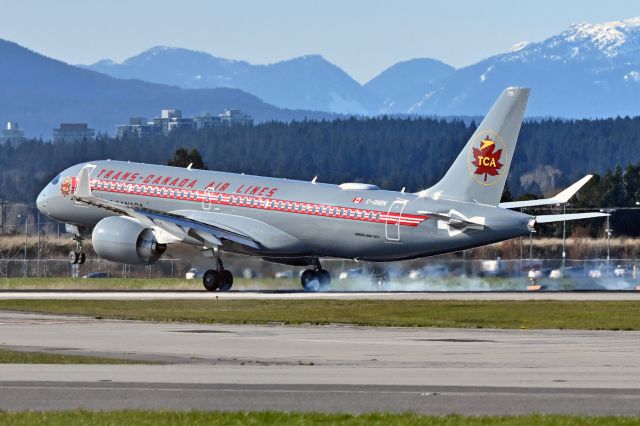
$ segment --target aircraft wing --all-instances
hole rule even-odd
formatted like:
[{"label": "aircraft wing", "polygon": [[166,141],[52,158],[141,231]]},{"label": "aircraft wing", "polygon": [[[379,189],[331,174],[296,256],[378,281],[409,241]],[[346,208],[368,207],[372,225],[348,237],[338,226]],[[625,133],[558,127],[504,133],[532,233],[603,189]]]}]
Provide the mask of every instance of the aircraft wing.
[{"label": "aircraft wing", "polygon": [[101,208],[119,214],[134,218],[144,225],[151,228],[155,231],[157,242],[169,244],[178,242],[197,243],[204,243],[210,246],[220,246],[223,240],[228,240],[256,249],[260,249],[260,243],[246,234],[217,223],[199,221],[179,214],[129,206],[122,203],[107,200],[93,195],[90,185],[90,173],[96,167],[92,165],[86,165],[81,170],[77,179],[77,185],[73,195],[73,201]]},{"label": "aircraft wing", "polygon": [[531,207],[545,205],[563,204],[568,202],[569,199],[591,179],[594,175],[587,175],[555,196],[550,198],[534,200],[520,201],[499,203],[499,207],[508,209],[517,208]]}]

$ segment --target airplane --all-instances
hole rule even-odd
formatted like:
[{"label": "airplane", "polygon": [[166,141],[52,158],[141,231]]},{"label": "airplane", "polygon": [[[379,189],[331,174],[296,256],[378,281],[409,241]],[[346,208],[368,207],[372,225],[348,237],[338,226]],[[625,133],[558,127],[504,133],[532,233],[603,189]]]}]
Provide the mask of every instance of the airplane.
[{"label": "airplane", "polygon": [[555,197],[539,200],[499,203],[516,145],[530,89],[511,87],[504,90],[441,180],[430,188],[414,193],[383,190],[372,184],[358,183],[331,184],[266,177],[108,160],[81,163],[68,168],[53,179],[37,197],[37,207],[42,213],[68,224],[78,246],[69,255],[70,263],[85,263],[82,240],[90,234],[95,252],[102,258],[116,262],[148,265],[154,263],[167,251],[204,271],[203,284],[207,291],[229,291],[233,283],[233,274],[223,267],[223,253],[236,253],[261,257],[267,261],[296,266],[311,266],[301,274],[301,286],[308,291],[325,291],[330,288],[331,276],[320,264],[320,258],[341,258],[372,262],[400,261],[463,250],[530,234],[541,223],[607,216],[601,212],[542,215],[534,216],[511,209],[566,202],[591,176],[585,177]]}]

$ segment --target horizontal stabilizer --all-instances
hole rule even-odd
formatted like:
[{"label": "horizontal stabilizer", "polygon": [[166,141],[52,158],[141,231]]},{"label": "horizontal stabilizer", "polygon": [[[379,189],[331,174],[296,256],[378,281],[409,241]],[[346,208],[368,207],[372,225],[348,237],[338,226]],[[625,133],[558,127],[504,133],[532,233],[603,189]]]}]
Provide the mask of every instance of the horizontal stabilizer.
[{"label": "horizontal stabilizer", "polygon": [[537,223],[548,223],[565,221],[603,217],[609,216],[609,214],[600,212],[589,212],[587,213],[558,214],[554,215],[544,215],[536,216],[535,219]]},{"label": "horizontal stabilizer", "polygon": [[419,211],[416,213],[426,215],[437,218],[441,220],[446,220],[449,225],[454,226],[459,225],[463,225],[469,228],[478,229],[484,228],[485,224],[485,218],[476,216],[468,218],[463,215],[459,212],[455,210],[450,210],[449,213],[439,213],[427,211]]},{"label": "horizontal stabilizer", "polygon": [[567,203],[569,199],[591,179],[594,175],[587,175],[555,196],[550,198],[541,199],[500,203],[499,207],[508,209],[530,207],[546,205],[562,204]]}]

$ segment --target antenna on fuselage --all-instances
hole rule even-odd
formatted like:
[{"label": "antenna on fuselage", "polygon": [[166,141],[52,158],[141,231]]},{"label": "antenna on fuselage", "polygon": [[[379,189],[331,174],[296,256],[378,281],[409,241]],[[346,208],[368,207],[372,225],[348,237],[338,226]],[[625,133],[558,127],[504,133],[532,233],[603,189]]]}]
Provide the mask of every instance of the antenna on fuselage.
[{"label": "antenna on fuselage", "polygon": [[314,184],[316,183],[318,176],[316,176],[312,179],[311,183]]},{"label": "antenna on fuselage", "polygon": [[191,170],[191,168],[193,164],[194,163],[189,163],[188,167],[187,165],[187,170]]}]

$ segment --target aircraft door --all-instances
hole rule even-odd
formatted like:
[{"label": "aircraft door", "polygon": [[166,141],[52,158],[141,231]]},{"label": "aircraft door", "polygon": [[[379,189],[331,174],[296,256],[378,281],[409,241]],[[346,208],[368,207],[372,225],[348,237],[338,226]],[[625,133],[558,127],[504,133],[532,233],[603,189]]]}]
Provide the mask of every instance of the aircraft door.
[{"label": "aircraft door", "polygon": [[385,230],[386,240],[394,242],[400,242],[400,223],[402,215],[408,201],[406,200],[395,200],[391,205],[388,211],[387,218],[385,222]]},{"label": "aircraft door", "polygon": [[211,201],[214,197],[214,192],[215,192],[213,187],[206,187],[202,202],[202,209],[205,210],[210,210],[211,208]]}]

